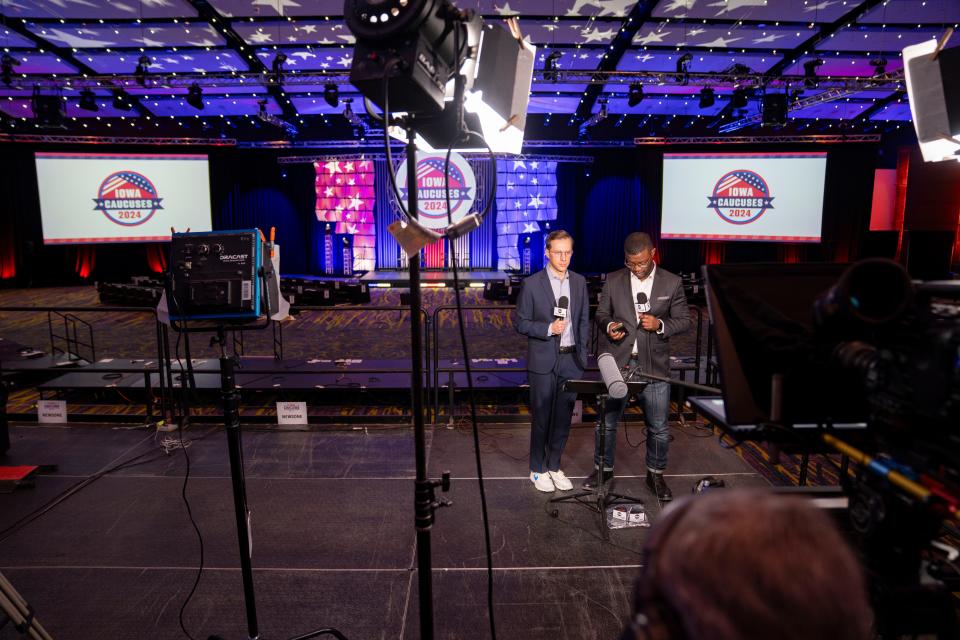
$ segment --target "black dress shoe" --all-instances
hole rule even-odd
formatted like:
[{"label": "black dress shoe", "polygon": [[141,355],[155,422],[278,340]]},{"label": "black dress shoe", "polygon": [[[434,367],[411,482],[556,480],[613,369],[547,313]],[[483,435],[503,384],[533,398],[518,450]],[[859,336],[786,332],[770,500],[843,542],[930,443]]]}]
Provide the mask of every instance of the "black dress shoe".
[{"label": "black dress shoe", "polygon": [[665,481],[662,473],[653,473],[648,470],[646,477],[646,483],[648,487],[657,497],[660,501],[665,502],[671,501],[673,497],[670,489],[667,485]]},{"label": "black dress shoe", "polygon": [[[592,489],[596,487],[598,483],[598,470],[595,469],[590,476],[585,479],[582,485],[583,488]],[[614,474],[612,470],[608,471],[603,471],[603,481],[605,484],[612,480]]]}]

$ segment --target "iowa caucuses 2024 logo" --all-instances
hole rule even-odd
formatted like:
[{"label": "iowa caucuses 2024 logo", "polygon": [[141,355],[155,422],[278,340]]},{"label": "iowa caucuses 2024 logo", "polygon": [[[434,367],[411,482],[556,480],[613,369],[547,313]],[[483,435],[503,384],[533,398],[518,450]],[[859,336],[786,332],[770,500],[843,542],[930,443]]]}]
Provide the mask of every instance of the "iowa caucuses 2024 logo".
[{"label": "iowa caucuses 2024 logo", "polygon": [[714,187],[712,196],[708,196],[709,203],[707,207],[713,209],[724,220],[733,224],[745,224],[755,221],[769,209],[773,208],[770,188],[760,175],[750,170],[735,170],[727,173],[720,178]]},{"label": "iowa caucuses 2024 logo", "polygon": [[110,174],[100,185],[95,202],[95,210],[101,211],[111,221],[120,225],[131,226],[142,224],[152,217],[156,211],[163,208],[155,186],[149,179],[139,173],[131,171],[121,171]]}]

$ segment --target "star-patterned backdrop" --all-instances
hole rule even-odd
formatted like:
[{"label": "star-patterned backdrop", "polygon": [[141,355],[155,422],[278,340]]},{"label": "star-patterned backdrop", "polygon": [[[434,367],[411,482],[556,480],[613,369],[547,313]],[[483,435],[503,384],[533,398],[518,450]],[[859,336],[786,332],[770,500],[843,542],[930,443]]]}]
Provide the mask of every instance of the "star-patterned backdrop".
[{"label": "star-patterned backdrop", "polygon": [[557,162],[545,160],[518,160],[498,162],[497,179],[497,249],[499,270],[519,270],[523,269],[520,241],[521,236],[540,233],[543,229],[542,223],[557,220]]},{"label": "star-patterned backdrop", "polygon": [[374,220],[374,208],[376,199],[373,161],[353,158],[335,159],[314,163],[316,174],[316,216],[319,221],[335,223],[333,232],[339,235],[352,237],[353,260],[352,271],[367,271],[375,269],[376,235]]}]

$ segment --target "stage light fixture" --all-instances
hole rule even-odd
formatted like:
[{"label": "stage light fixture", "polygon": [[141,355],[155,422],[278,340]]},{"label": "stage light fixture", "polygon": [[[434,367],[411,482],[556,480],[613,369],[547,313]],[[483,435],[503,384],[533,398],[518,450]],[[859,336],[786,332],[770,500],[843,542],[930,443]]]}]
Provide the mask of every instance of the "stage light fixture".
[{"label": "stage light fixture", "polygon": [[874,67],[874,71],[873,76],[876,77],[882,76],[886,74],[886,67],[888,63],[887,59],[883,57],[871,59],[870,65]]},{"label": "stage light fixture", "polygon": [[816,69],[824,64],[824,60],[820,58],[809,60],[803,64],[804,72],[804,83],[807,88],[812,88],[817,86],[817,79]]},{"label": "stage light fixture", "polygon": [[333,83],[328,83],[324,85],[323,97],[326,103],[335,109],[339,104],[340,99],[339,94],[339,88],[337,84]]},{"label": "stage light fixture", "polygon": [[78,107],[83,110],[94,112],[99,111],[99,106],[96,101],[96,97],[93,91],[88,88],[82,90],[79,96]]},{"label": "stage light fixture", "polygon": [[960,161],[960,78],[960,47],[945,48],[952,32],[948,31],[939,42],[931,39],[904,48],[902,55],[910,110],[922,156],[925,162],[934,162],[951,160]]},{"label": "stage light fixture", "polygon": [[124,89],[115,89],[113,93],[113,108],[118,110],[129,111],[133,109],[133,106],[131,97]]},{"label": "stage light fixture", "polygon": [[[344,19],[356,39],[350,81],[364,96],[382,108],[387,97],[391,113],[404,112],[418,115],[417,131],[426,144],[435,148],[446,148],[451,140],[462,140],[459,124],[460,103],[455,94],[454,77],[459,73],[464,79],[462,89],[465,127],[481,134],[494,152],[520,153],[536,53],[536,48],[521,38],[516,20],[508,21],[509,31],[498,24],[486,24],[472,11],[460,11],[447,0],[345,0]],[[482,148],[474,135],[468,143],[478,150]],[[455,128],[452,132],[447,125],[451,109]],[[427,122],[432,117],[438,118],[437,124]]]},{"label": "stage light fixture", "polygon": [[676,81],[686,85],[689,79],[689,66],[692,56],[690,53],[686,53],[678,58],[676,65]]},{"label": "stage light fixture", "polygon": [[34,86],[31,102],[31,107],[36,124],[41,127],[60,128],[65,128],[64,124],[65,112],[65,103],[58,91],[56,94],[50,95],[41,94],[39,86]]},{"label": "stage light fixture", "polygon": [[146,86],[146,77],[148,70],[148,68],[152,63],[151,59],[145,55],[141,55],[138,60],[138,63],[134,73],[138,83],[142,86]]},{"label": "stage light fixture", "polygon": [[771,93],[763,96],[761,112],[762,112],[762,126],[783,126],[787,123],[788,99],[786,93]]},{"label": "stage light fixture", "polygon": [[640,82],[630,84],[628,91],[628,95],[627,102],[629,107],[636,107],[644,98],[644,93],[643,86]]},{"label": "stage light fixture", "polygon": [[731,109],[739,109],[746,108],[748,104],[748,90],[745,88],[738,88],[733,91],[730,102]]},{"label": "stage light fixture", "polygon": [[273,76],[273,81],[277,84],[281,83],[282,81],[284,70],[283,66],[287,60],[287,56],[282,52],[278,52],[275,56],[271,64],[271,68]]},{"label": "stage light fixture", "polygon": [[543,75],[544,80],[549,82],[556,83],[559,77],[557,72],[558,68],[558,62],[562,55],[562,51],[554,50],[549,53],[545,58],[544,62]]},{"label": "stage light fixture", "polygon": [[10,86],[13,81],[14,67],[19,65],[20,61],[12,56],[8,53],[4,53],[0,59],[0,78],[5,86]]},{"label": "stage light fixture", "polygon": [[703,87],[700,92],[699,103],[699,108],[703,109],[711,107],[715,104],[715,90],[710,87]]},{"label": "stage light fixture", "polygon": [[186,103],[198,110],[204,109],[204,103],[202,95],[203,91],[198,83],[194,82],[189,88]]}]

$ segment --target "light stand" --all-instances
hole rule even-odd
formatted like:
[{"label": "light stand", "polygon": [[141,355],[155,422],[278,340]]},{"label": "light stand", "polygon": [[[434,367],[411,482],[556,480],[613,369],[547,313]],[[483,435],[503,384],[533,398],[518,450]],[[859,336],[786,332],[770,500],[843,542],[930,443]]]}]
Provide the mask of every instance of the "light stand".
[{"label": "light stand", "polygon": [[[409,263],[411,330],[411,353],[416,476],[415,483],[415,520],[417,551],[420,637],[426,640],[432,640],[433,632],[431,536],[430,532],[434,522],[434,513],[437,508],[451,505],[450,500],[436,500],[435,490],[438,486],[446,493],[450,487],[449,473],[445,472],[440,480],[431,479],[427,477],[423,392],[422,332],[419,319],[422,306],[420,279],[420,255],[418,250],[412,257],[408,255]],[[417,217],[417,203],[416,135],[412,117],[408,117],[404,128],[407,135],[406,152],[408,201],[407,213],[415,221]]]},{"label": "light stand", "polygon": [[[631,503],[644,504],[641,499],[624,494],[607,492],[606,484],[603,480],[603,453],[605,449],[606,425],[605,426],[606,404],[608,397],[606,382],[594,380],[569,380],[564,385],[564,390],[586,395],[597,395],[600,426],[599,436],[600,466],[598,472],[598,480],[594,489],[581,491],[549,500],[552,503],[576,502],[598,513],[598,523],[603,541],[609,540],[609,528],[606,518],[606,508],[612,504]],[[647,383],[627,382],[628,392],[624,402],[633,394],[641,392]],[[590,496],[592,500],[586,501],[582,499]],[[556,517],[556,511],[551,514]]]},{"label": "light stand", "polygon": [[[252,568],[252,553],[250,536],[251,516],[247,501],[239,409],[240,396],[235,381],[235,359],[226,353],[226,324],[222,321],[210,326],[188,328],[185,323],[189,318],[178,312],[179,320],[170,322],[173,329],[188,336],[192,333],[215,332],[220,351],[219,363],[224,419],[230,465],[232,490],[239,550],[248,640],[260,640]],[[265,329],[271,324],[268,280],[273,275],[271,266],[269,270],[261,266],[257,271],[264,293],[265,321],[261,324],[242,324],[244,329]],[[306,640],[324,635],[330,635],[341,640],[347,639],[335,628],[320,628],[290,640]],[[182,313],[182,306],[174,295],[173,276],[168,274],[167,293],[171,303]],[[212,635],[207,640],[223,640],[220,636]],[[236,321],[229,326],[235,329],[238,325]]]}]

